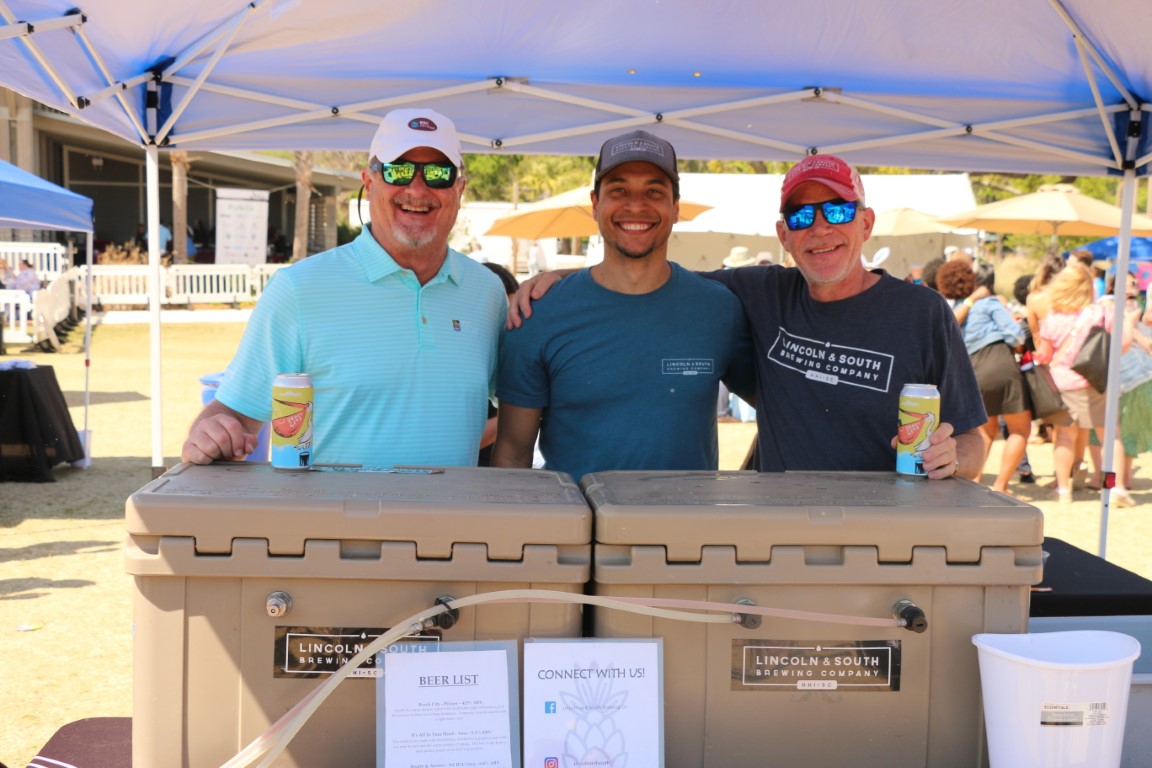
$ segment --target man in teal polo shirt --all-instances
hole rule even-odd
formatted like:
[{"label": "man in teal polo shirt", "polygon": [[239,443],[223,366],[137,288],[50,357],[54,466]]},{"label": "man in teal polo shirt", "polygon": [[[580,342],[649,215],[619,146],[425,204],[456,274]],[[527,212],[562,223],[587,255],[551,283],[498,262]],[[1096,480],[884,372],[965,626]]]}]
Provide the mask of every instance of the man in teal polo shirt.
[{"label": "man in teal polo shirt", "polygon": [[372,220],[354,241],[280,270],[262,295],[213,402],[198,416],[182,449],[182,460],[195,463],[241,459],[255,448],[258,429],[271,418],[272,381],[279,372],[310,373],[314,387],[314,463],[387,467],[404,464],[453,466],[474,465],[494,383],[499,333],[508,304],[500,280],[482,265],[447,247],[465,186],[460,145],[451,120],[429,109],[404,109],[386,114],[372,142],[369,168],[361,172]]}]

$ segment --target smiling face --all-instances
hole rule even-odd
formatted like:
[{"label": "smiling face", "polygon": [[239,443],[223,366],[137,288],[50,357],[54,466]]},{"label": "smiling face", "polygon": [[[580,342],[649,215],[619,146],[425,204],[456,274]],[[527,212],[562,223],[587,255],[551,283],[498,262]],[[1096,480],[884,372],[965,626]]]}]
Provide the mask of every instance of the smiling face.
[{"label": "smiling face", "polygon": [[678,220],[679,206],[671,179],[654,165],[643,162],[628,162],[610,170],[601,181],[598,191],[592,193],[593,210],[605,245],[605,260],[616,255],[629,259],[643,259],[655,253],[665,256],[672,225]]},{"label": "smiling face", "polygon": [[[376,240],[402,267],[413,268],[413,261],[442,260],[446,255],[448,238],[458,214],[465,183],[462,174],[451,188],[433,189],[427,186],[420,172],[408,186],[397,186],[386,183],[378,172],[364,169],[362,176],[371,216],[371,231]],[[448,161],[440,151],[420,146],[407,152],[398,158],[384,162],[410,161],[417,162]]]},{"label": "smiling face", "polygon": [[787,202],[788,207],[812,203],[818,207],[813,225],[807,229],[791,231],[782,220],[777,222],[777,234],[783,246],[792,256],[807,282],[811,295],[819,301],[833,301],[858,294],[874,282],[876,278],[863,267],[861,256],[864,242],[870,237],[875,218],[874,213],[870,208],[860,208],[852,222],[835,225],[827,224],[818,204],[840,198],[837,193],[817,182],[808,182],[797,188]]}]

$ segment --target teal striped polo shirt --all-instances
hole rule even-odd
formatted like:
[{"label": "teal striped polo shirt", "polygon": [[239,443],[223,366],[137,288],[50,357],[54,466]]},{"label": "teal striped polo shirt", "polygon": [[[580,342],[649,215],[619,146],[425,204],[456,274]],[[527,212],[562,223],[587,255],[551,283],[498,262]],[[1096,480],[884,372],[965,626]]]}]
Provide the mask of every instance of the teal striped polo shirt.
[{"label": "teal striped polo shirt", "polygon": [[354,242],[314,256],[279,271],[262,294],[216,396],[223,405],[263,422],[271,418],[272,381],[279,372],[310,373],[314,387],[314,463],[355,463],[370,467],[405,465],[474,466],[494,384],[498,342],[507,304],[501,281],[481,264],[451,249],[437,276],[421,287],[413,272],[398,266],[365,227]]}]

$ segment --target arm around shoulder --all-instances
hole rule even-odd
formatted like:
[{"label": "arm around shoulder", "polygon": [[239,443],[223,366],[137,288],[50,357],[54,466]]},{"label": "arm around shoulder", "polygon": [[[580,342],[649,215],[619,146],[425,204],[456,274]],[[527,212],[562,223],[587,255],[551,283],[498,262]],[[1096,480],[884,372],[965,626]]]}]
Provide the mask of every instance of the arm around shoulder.
[{"label": "arm around shoulder", "polygon": [[579,269],[563,269],[546,272],[542,272],[524,281],[520,286],[510,302],[505,327],[510,330],[521,327],[524,319],[532,316],[532,302],[542,297],[558,282],[569,275],[579,271]]}]

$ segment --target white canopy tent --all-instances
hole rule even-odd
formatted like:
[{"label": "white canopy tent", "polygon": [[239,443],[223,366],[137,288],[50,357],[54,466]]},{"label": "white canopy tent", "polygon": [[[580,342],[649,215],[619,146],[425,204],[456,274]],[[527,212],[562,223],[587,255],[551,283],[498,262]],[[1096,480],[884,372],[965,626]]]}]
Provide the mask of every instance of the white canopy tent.
[{"label": "white canopy tent", "polygon": [[[88,436],[88,416],[90,393],[89,381],[91,336],[91,292],[90,288],[93,240],[93,200],[54,184],[0,159],[0,228],[36,229],[85,233],[88,288],[85,292],[88,304],[85,319],[85,379],[83,435]],[[85,452],[90,451],[85,437]]]},{"label": "white canopy tent", "polygon": [[[394,107],[424,104],[455,119],[467,152],[591,154],[607,136],[638,126],[670,139],[684,158],[794,160],[814,150],[838,153],[858,164],[950,170],[1123,176],[1122,207],[1131,215],[1137,175],[1147,175],[1152,156],[1147,100],[1152,94],[1152,4],[1142,0],[988,0],[848,3],[836,0],[701,3],[697,0],[590,0],[576,7],[544,0],[428,0],[415,4],[370,0],[318,3],[301,0],[171,0],[161,3],[91,0],[75,11],[70,0],[0,0],[0,83],[145,147],[148,156],[149,228],[158,228],[158,149],[365,149],[380,115]],[[159,376],[153,375],[154,463],[160,464]],[[159,361],[159,301],[153,301],[153,359]],[[1117,388],[1110,388],[1109,425],[1115,424]],[[159,285],[159,253],[151,253],[155,285]],[[1127,269],[1127,245],[1120,249],[1119,269]],[[1114,375],[1119,361],[1119,337],[1114,340]]]}]

